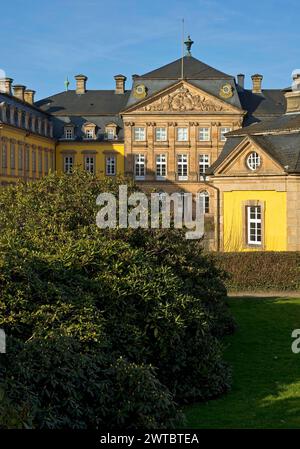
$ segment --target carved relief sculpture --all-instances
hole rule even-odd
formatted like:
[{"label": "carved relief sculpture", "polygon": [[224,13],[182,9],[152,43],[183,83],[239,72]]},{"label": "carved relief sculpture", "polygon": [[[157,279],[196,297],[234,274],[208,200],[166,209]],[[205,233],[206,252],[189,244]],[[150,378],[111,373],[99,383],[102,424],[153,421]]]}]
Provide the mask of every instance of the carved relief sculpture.
[{"label": "carved relief sculpture", "polygon": [[194,95],[189,89],[185,87],[181,87],[173,93],[159,99],[148,105],[144,106],[141,110],[154,112],[159,111],[164,111],[181,112],[190,111],[213,112],[219,112],[224,110],[223,106],[215,104],[204,96],[198,94]]}]

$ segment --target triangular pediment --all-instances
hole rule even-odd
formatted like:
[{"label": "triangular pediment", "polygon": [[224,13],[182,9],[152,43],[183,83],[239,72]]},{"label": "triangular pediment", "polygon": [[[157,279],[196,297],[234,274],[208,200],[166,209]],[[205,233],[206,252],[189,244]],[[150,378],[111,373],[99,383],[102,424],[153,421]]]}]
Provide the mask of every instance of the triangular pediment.
[{"label": "triangular pediment", "polygon": [[126,109],[123,113],[169,113],[183,113],[187,112],[192,113],[221,113],[225,112],[237,114],[241,114],[242,110],[224,101],[185,81],[181,81],[168,88],[156,93],[150,97],[142,100]]},{"label": "triangular pediment", "polygon": [[[242,175],[240,176],[251,175],[276,175],[285,173],[284,169],[278,161],[253,139],[249,136],[246,136],[228,155],[221,163],[214,172],[214,176],[235,176]],[[254,152],[258,154],[261,162],[259,167],[255,170],[251,170],[247,164],[247,160],[250,154]]]}]

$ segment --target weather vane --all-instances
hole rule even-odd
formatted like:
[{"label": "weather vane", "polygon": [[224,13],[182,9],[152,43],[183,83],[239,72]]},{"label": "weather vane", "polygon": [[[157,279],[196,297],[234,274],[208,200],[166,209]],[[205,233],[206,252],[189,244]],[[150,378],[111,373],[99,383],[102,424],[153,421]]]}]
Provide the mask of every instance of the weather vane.
[{"label": "weather vane", "polygon": [[187,39],[184,43],[186,47],[186,54],[187,56],[191,56],[191,48],[194,42],[195,41],[192,41],[190,36],[189,34]]},{"label": "weather vane", "polygon": [[68,77],[67,77],[64,83],[65,87],[65,90],[68,91],[68,90],[70,83],[68,79]]}]

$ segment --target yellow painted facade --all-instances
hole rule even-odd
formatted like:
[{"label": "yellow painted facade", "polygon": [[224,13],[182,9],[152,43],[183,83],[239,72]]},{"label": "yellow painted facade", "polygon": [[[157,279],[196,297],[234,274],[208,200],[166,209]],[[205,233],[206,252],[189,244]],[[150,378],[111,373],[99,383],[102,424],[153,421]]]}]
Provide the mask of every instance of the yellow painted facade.
[{"label": "yellow painted facade", "polygon": [[20,178],[28,180],[32,180],[40,178],[48,174],[50,170],[54,170],[55,166],[55,141],[51,138],[45,137],[14,126],[3,124],[0,127],[0,132],[1,180],[1,184],[13,183]]},{"label": "yellow painted facade", "polygon": [[73,156],[73,163],[74,167],[86,168],[85,165],[85,161],[87,157],[93,156],[95,160],[94,173],[98,175],[102,180],[105,175],[109,175],[106,169],[106,162],[108,157],[115,156],[116,160],[116,175],[124,175],[124,144],[106,141],[107,142],[69,142],[63,141],[65,142],[58,143],[56,147],[56,169],[59,173],[64,171],[64,161],[66,156]]},{"label": "yellow painted facade", "polygon": [[[223,220],[224,251],[228,252],[233,251],[253,251],[257,250],[276,251],[283,251],[287,250],[287,209],[286,192],[270,191],[231,191],[223,193],[223,212],[224,210]],[[251,248],[245,246],[245,233],[244,216],[246,204],[252,201],[260,202],[263,206],[263,227],[264,243],[263,247]]]}]

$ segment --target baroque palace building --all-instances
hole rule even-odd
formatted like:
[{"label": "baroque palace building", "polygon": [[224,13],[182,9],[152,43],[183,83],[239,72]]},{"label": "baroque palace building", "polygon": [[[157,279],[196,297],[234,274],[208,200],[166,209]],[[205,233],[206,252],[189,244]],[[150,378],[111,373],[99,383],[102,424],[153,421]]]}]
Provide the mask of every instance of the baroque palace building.
[{"label": "baroque palace building", "polygon": [[141,188],[147,192],[156,191],[163,193],[190,192],[204,205],[206,240],[211,249],[219,251],[278,250],[300,250],[300,208],[297,203],[300,196],[300,80],[295,76],[293,89],[262,89],[262,75],[252,75],[252,89],[244,89],[244,75],[230,76],[211,67],[190,55],[192,40],[186,40],[187,53],[184,57],[143,75],[133,75],[131,89],[125,89],[126,76],[115,75],[115,90],[88,90],[86,75],[75,75],[76,89],[64,91],[34,103],[34,92],[20,85],[13,86],[10,77],[0,80],[0,100],[1,184],[14,182],[18,178],[32,180],[45,175],[51,170],[71,172],[73,167],[80,166],[100,177],[122,175],[133,177]]}]

